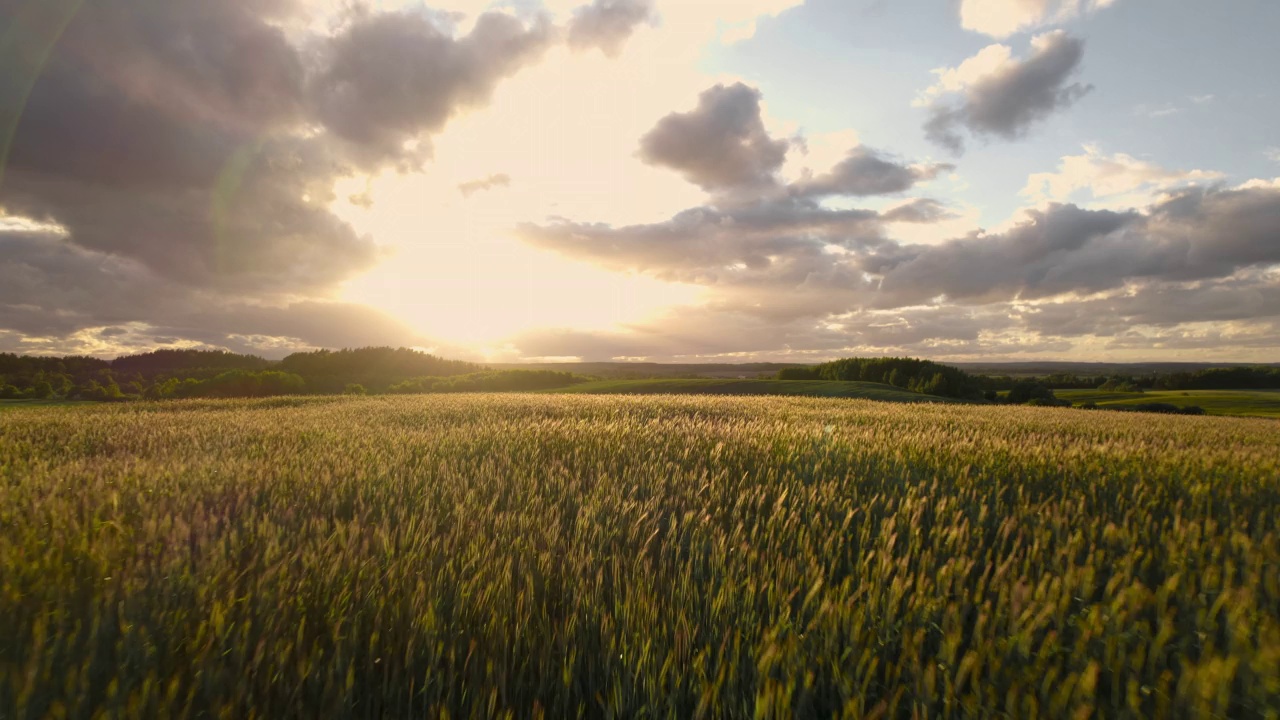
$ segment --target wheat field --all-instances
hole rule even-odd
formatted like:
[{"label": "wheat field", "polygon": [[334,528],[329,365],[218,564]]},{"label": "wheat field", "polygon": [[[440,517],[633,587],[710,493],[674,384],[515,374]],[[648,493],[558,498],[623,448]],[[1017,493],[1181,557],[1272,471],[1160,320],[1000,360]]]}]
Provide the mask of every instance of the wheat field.
[{"label": "wheat field", "polygon": [[1280,718],[1280,425],[1268,420],[1155,416],[1040,408],[886,404],[857,400],[788,398],[457,395],[174,402],[19,410],[0,414],[0,718],[84,717],[336,718],[351,717],[728,717]]}]

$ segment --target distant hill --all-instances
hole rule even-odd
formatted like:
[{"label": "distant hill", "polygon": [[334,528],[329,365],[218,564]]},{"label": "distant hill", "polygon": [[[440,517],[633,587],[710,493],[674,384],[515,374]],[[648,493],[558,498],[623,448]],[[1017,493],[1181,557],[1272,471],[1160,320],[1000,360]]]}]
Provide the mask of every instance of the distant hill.
[{"label": "distant hill", "polygon": [[802,364],[786,363],[748,363],[744,364],[714,363],[701,364],[695,363],[674,364],[647,362],[560,362],[554,363],[485,363],[495,370],[521,369],[526,370],[552,370],[612,379],[683,378],[702,377],[736,379],[767,377],[774,378],[780,370],[788,368],[806,367]]},{"label": "distant hill", "polygon": [[114,373],[152,378],[162,375],[192,377],[205,377],[232,370],[259,371],[270,367],[272,363],[258,356],[245,355],[222,351],[185,349],[179,350],[164,349],[142,354],[118,357],[110,362],[110,368]]},{"label": "distant hill", "polygon": [[[663,363],[641,362],[559,362],[553,363],[485,363],[495,369],[513,369],[554,370],[613,379],[676,378],[718,378],[741,379],[774,377],[781,369],[815,367],[821,363]],[[1190,362],[1153,362],[1131,363],[1049,361],[1025,362],[939,362],[939,364],[957,368],[974,375],[1023,377],[1061,374],[1085,376],[1138,376],[1188,373],[1217,368],[1252,367],[1280,367],[1280,363],[1251,363],[1229,362],[1198,363]]]},{"label": "distant hill", "polygon": [[708,379],[650,379],[646,380],[611,380],[580,384],[558,391],[570,394],[621,394],[625,395],[694,394],[719,395],[770,395],[866,399],[891,402],[960,402],[956,400],[911,392],[885,384],[864,382],[754,379],[750,380]]},{"label": "distant hill", "polygon": [[946,363],[972,374],[995,376],[1041,376],[1059,374],[1072,374],[1082,376],[1116,375],[1129,376],[1158,375],[1176,373],[1192,373],[1209,369],[1243,367],[1280,367],[1280,363],[1235,363],[1231,362],[1211,363],[1167,362],[1124,363],[1084,362],[1038,362],[992,362]]}]

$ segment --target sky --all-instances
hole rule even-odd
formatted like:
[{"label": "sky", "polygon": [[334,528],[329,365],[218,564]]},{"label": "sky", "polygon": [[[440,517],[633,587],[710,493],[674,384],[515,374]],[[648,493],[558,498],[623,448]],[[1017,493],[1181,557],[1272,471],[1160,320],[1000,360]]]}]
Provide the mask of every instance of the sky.
[{"label": "sky", "polygon": [[0,0],[0,345],[0,352],[113,356],[165,348],[226,349],[274,358],[306,349],[392,345],[481,361],[814,362],[843,356],[906,355],[945,360],[1280,361],[1280,44],[1280,3],[1266,0],[556,0]]}]

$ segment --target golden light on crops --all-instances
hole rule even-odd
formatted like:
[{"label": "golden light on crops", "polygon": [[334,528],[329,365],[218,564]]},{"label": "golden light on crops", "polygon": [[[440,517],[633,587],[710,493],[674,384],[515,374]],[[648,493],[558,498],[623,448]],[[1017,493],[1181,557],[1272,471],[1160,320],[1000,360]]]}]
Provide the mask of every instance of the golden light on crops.
[{"label": "golden light on crops", "polygon": [[1002,406],[918,405],[805,398],[638,398],[534,395],[438,395],[183,402],[0,411],[0,705],[26,716],[93,714],[370,717],[635,716],[798,717],[1267,717],[1280,700],[1280,618],[1276,582],[1280,438],[1272,421],[1155,416]]}]

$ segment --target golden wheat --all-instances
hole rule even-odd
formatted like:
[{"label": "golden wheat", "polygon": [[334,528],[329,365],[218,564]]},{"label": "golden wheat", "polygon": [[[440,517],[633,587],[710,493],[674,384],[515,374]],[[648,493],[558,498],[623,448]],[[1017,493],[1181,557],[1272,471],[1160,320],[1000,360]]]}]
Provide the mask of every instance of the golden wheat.
[{"label": "golden wheat", "polygon": [[209,401],[32,410],[0,414],[0,718],[81,717],[1116,717],[1278,718],[1280,711],[1280,428],[1274,421],[781,398],[650,398],[486,395]]}]

